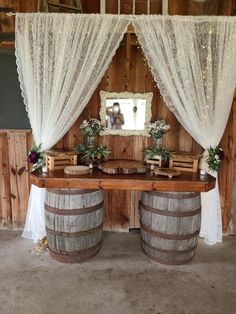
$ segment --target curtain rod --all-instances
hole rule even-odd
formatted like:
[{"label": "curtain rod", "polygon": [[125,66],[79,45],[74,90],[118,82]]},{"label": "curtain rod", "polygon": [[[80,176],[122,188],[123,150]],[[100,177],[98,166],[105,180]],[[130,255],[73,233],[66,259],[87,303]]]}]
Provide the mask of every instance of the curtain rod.
[{"label": "curtain rod", "polygon": [[10,17],[12,16],[15,16],[17,14],[13,12],[9,12],[5,14]]}]

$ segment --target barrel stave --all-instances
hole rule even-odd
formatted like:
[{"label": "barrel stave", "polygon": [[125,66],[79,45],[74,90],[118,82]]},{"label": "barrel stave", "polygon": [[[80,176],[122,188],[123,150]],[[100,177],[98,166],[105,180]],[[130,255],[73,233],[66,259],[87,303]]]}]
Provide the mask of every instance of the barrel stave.
[{"label": "barrel stave", "polygon": [[56,259],[65,262],[78,262],[83,261],[97,254],[101,245],[103,217],[103,190],[86,190],[64,189],[48,189],[46,194],[45,203],[45,221],[50,255]]},{"label": "barrel stave", "polygon": [[197,245],[197,237],[199,232],[201,217],[200,212],[201,206],[200,193],[180,192],[143,192],[141,197],[140,210],[141,233],[142,247],[145,253],[150,257],[159,262],[167,264],[184,264],[192,259]]}]

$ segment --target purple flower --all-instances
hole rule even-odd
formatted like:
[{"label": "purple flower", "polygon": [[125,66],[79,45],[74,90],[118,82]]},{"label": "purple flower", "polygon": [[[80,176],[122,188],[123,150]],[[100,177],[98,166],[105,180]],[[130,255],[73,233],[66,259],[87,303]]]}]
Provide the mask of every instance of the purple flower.
[{"label": "purple flower", "polygon": [[33,151],[28,155],[27,161],[32,164],[34,164],[38,161],[39,155],[37,152]]}]

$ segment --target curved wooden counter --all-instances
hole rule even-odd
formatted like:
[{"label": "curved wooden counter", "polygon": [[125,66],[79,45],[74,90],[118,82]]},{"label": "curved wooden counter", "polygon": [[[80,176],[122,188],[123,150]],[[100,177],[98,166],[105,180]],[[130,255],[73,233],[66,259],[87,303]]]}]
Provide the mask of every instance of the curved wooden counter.
[{"label": "curved wooden counter", "polygon": [[32,184],[42,188],[60,188],[83,189],[98,189],[100,188],[110,190],[149,191],[165,191],[188,192],[207,192],[215,187],[215,178],[209,175],[201,175],[198,173],[192,173],[182,172],[180,176],[170,179],[167,177],[153,175],[152,173],[148,172],[144,174],[115,174],[115,175],[103,173],[98,170],[92,170],[91,173],[84,175],[66,175],[63,170],[53,170],[43,174],[41,170],[37,170],[30,174],[30,180]]}]

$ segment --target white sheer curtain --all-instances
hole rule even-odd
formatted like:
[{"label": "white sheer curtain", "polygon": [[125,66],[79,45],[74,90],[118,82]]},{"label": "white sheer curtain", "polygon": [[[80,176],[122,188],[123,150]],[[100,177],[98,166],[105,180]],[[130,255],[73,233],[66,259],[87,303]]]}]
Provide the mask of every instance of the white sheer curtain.
[{"label": "white sheer curtain", "polygon": [[[155,79],[168,106],[182,125],[205,150],[211,146],[218,145],[224,131],[229,115],[235,89],[236,75],[236,17],[214,17],[204,16],[200,17],[182,16],[135,16],[133,22],[135,29]],[[218,182],[216,188],[208,193],[202,193],[202,217],[201,234],[207,243],[212,244],[222,240],[221,212],[218,186]]]},{"label": "white sheer curtain", "polygon": [[[119,15],[99,15],[93,14],[89,15],[61,14],[28,13],[16,15],[16,53],[19,77],[22,93],[32,128],[35,142],[38,146],[42,142],[42,150],[48,149],[57,143],[72,126],[88,102],[102,77],[118,47],[130,21],[130,17]],[[23,236],[37,241],[45,235],[43,202],[45,190],[32,186],[27,215]]]}]

